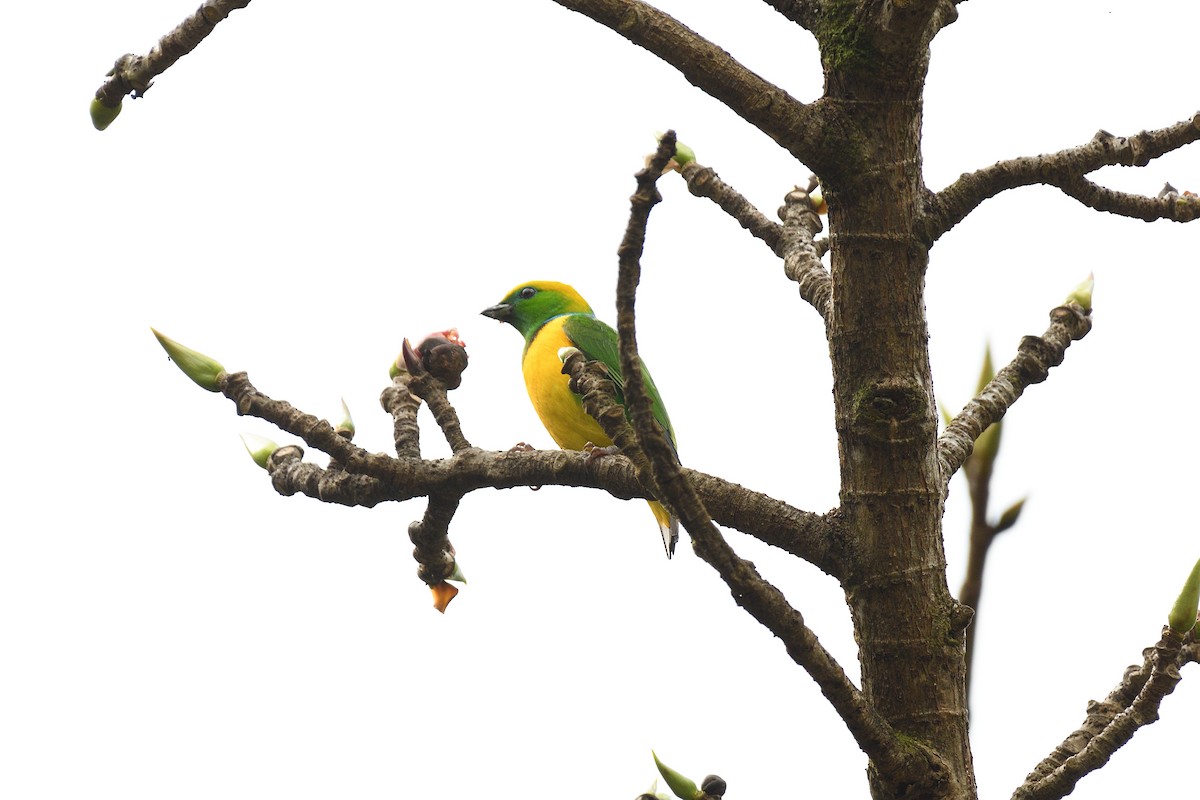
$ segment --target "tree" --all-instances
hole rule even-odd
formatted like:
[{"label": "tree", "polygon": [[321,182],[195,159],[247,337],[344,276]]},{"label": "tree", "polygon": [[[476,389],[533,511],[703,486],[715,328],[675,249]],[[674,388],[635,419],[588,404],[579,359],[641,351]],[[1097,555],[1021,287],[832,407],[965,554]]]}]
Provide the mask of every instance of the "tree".
[{"label": "tree", "polygon": [[[923,287],[929,250],[941,235],[987,198],[1012,187],[1046,183],[1085,203],[1132,216],[1191,220],[1196,203],[1177,193],[1147,198],[1101,190],[1082,177],[1104,164],[1141,164],[1200,136],[1195,119],[1128,139],[1099,135],[1091,142],[1039,160],[1016,160],[970,174],[937,194],[927,190],[921,172],[921,93],[928,64],[926,44],[955,14],[950,4],[867,7],[776,4],[785,14],[813,32],[822,46],[827,95],[813,104],[800,104],[650,7],[624,3],[584,3],[581,9],[680,68],[684,75],[764,131],[819,175],[830,205],[831,261],[828,275],[819,261],[822,248],[804,192],[792,194],[781,227],[754,210],[698,163],[683,167],[690,189],[736,211],[739,220],[774,250],[825,323],[830,345],[841,468],[841,505],[830,515],[804,514],[757,497],[749,519],[737,511],[749,496],[699,475],[690,477],[717,520],[793,551],[839,578],[850,600],[863,670],[861,694],[825,655],[795,612],[724,549],[695,505],[690,522],[699,549],[734,587],[735,595],[785,641],[792,656],[815,676],[873,763],[872,786],[875,796],[894,796],[913,787],[920,796],[972,796],[975,788],[968,745],[961,641],[970,617],[950,596],[942,551],[941,511],[950,477],[970,451],[972,441],[1064,356],[1065,347],[1090,329],[1088,303],[1060,306],[1046,335],[1026,341],[1008,369],[938,437],[927,348]],[[586,475],[559,454],[512,454],[487,464],[513,464],[511,474],[470,479],[482,485],[538,484],[597,482],[618,497],[639,493],[633,472],[622,462],[603,465]],[[351,472],[395,484],[395,461],[374,462],[322,429],[263,404],[260,411],[338,459]],[[404,472],[405,492],[445,494],[436,474]],[[254,407],[254,395],[238,381],[224,381],[221,388]],[[461,481],[471,473],[469,453],[442,481]],[[357,482],[369,503],[378,500],[379,483]],[[660,471],[656,482],[666,492],[676,479]],[[682,496],[667,496],[682,512],[691,507]],[[1191,643],[1179,651],[1183,660],[1196,657]],[[1062,787],[1037,790],[1059,797]],[[894,532],[907,533],[899,546]]]}]

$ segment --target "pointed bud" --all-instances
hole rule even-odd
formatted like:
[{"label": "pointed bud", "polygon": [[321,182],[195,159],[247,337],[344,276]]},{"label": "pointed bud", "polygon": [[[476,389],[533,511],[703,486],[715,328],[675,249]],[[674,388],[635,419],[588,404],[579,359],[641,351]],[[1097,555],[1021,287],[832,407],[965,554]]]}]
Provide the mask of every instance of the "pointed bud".
[{"label": "pointed bud", "polygon": [[151,327],[155,336],[170,358],[180,370],[198,385],[211,392],[219,392],[221,379],[225,373],[224,367],[218,362],[167,337]]},{"label": "pointed bud", "polygon": [[1168,617],[1168,624],[1173,631],[1181,635],[1187,634],[1196,624],[1198,609],[1200,605],[1200,561],[1196,562],[1180,594],[1173,605]]},{"label": "pointed bud", "polygon": [[335,431],[346,438],[351,439],[355,433],[355,427],[347,405],[343,397],[341,403],[343,414],[343,420],[335,427]]},{"label": "pointed bud", "polygon": [[241,434],[242,442],[253,460],[261,468],[266,469],[269,458],[279,448],[276,443],[264,437],[249,433]]},{"label": "pointed bud", "polygon": [[1081,306],[1085,312],[1091,312],[1092,308],[1092,298],[1095,281],[1094,278],[1094,273],[1089,273],[1088,278],[1077,286],[1067,297],[1064,301],[1064,305],[1074,302]]},{"label": "pointed bud", "polygon": [[660,774],[671,790],[681,800],[701,800],[703,794],[693,781],[672,769],[661,762],[652,750],[652,755]]},{"label": "pointed bud", "polygon": [[823,191],[819,185],[807,194],[813,207],[817,214],[824,215],[828,213],[828,207],[823,195]]},{"label": "pointed bud", "polygon": [[1000,533],[1012,527],[1018,520],[1024,505],[1028,498],[1026,497],[1009,506],[1001,515],[994,528],[995,533]]},{"label": "pointed bud", "polygon": [[457,560],[455,560],[453,570],[449,576],[447,576],[446,580],[450,580],[466,584],[467,580]]},{"label": "pointed bud", "polygon": [[[404,338],[402,345],[401,358],[397,362],[397,367],[408,373],[415,373],[421,371],[420,357],[412,346],[408,339]],[[399,364],[402,359],[403,365]]]},{"label": "pointed bud", "polygon": [[435,609],[444,614],[449,604],[459,592],[457,588],[448,583],[442,581],[438,583],[430,585],[430,589],[433,596],[434,604]]},{"label": "pointed bud", "polygon": [[90,114],[93,125],[98,131],[103,131],[114,121],[121,111],[122,105],[119,100],[115,108],[106,105],[97,97],[91,101],[90,108]]},{"label": "pointed bud", "polygon": [[569,357],[577,353],[583,354],[578,348],[569,346],[561,348],[557,351],[557,356],[561,363],[562,361],[564,364]]}]

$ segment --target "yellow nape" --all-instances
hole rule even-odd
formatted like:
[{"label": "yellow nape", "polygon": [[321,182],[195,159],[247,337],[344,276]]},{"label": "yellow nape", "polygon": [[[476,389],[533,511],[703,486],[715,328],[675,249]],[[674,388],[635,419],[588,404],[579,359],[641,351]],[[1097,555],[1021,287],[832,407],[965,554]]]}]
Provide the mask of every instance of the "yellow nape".
[{"label": "yellow nape", "polygon": [[545,428],[561,449],[581,450],[590,442],[602,448],[613,444],[598,423],[584,411],[580,398],[569,390],[569,377],[562,373],[562,363],[557,354],[561,348],[575,346],[562,328],[568,317],[563,316],[551,320],[541,328],[525,350],[522,366],[526,387],[532,403]]}]

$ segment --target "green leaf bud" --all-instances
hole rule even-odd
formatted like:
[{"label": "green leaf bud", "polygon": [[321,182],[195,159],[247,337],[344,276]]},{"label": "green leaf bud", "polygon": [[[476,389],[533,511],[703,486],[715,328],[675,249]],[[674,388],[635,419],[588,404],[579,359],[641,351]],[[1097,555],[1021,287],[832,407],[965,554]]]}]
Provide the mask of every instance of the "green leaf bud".
[{"label": "green leaf bud", "polygon": [[816,213],[820,215],[825,215],[828,211],[828,206],[823,195],[823,189],[818,185],[808,192],[809,199]]},{"label": "green leaf bud", "polygon": [[254,434],[246,433],[240,435],[243,443],[254,462],[261,468],[266,469],[269,458],[279,447],[274,441]]},{"label": "green leaf bud", "polygon": [[701,800],[705,794],[698,788],[695,782],[663,764],[652,750],[652,755],[659,773],[673,793],[681,800]]},{"label": "green leaf bud", "polygon": [[198,385],[211,392],[219,392],[221,379],[225,373],[224,367],[212,358],[186,347],[151,328],[155,336],[170,358],[180,370]]},{"label": "green leaf bud", "polygon": [[468,582],[458,562],[455,559],[453,572],[445,579],[447,580],[451,580],[465,584]]},{"label": "green leaf bud", "polygon": [[119,100],[115,108],[106,105],[98,98],[93,98],[90,105],[90,114],[93,125],[98,131],[103,131],[114,121],[121,111],[122,104]]},{"label": "green leaf bud", "polygon": [[1025,503],[1028,498],[1026,497],[1009,506],[1001,515],[994,528],[995,532],[999,533],[1012,527],[1017,521]]},{"label": "green leaf bud", "polygon": [[674,159],[681,167],[696,160],[695,152],[689,146],[677,141]]},{"label": "green leaf bud", "polygon": [[355,426],[344,398],[341,401],[343,416],[342,420],[335,428],[336,432],[348,438],[352,438],[355,433]]},{"label": "green leaf bud", "polygon": [[1085,312],[1091,312],[1092,308],[1092,299],[1095,282],[1094,277],[1094,273],[1089,273],[1088,278],[1077,286],[1067,297],[1064,301],[1064,305],[1074,302],[1081,306]]},{"label": "green leaf bud", "polygon": [[[669,171],[681,171],[682,167],[696,160],[696,156],[694,150],[676,139],[675,153],[671,160],[669,160],[663,174]],[[655,137],[656,141],[660,142],[665,134],[662,132],[656,132]],[[651,157],[647,156],[647,165]]]},{"label": "green leaf bud", "polygon": [[1171,629],[1180,635],[1184,635],[1196,625],[1198,609],[1200,605],[1200,560],[1198,560],[1191,572],[1182,590],[1171,609],[1168,618],[1168,623]]}]

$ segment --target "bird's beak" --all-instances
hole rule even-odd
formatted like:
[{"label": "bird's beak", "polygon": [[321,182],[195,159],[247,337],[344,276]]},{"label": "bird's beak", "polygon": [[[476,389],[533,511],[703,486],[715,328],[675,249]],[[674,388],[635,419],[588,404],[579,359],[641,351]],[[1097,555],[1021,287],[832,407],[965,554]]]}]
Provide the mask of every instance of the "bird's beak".
[{"label": "bird's beak", "polygon": [[503,322],[510,321],[512,314],[512,306],[509,304],[502,303],[484,309],[480,314],[497,320]]}]

